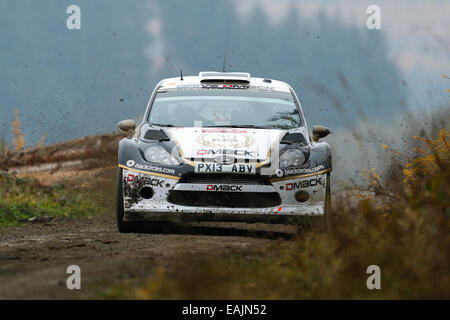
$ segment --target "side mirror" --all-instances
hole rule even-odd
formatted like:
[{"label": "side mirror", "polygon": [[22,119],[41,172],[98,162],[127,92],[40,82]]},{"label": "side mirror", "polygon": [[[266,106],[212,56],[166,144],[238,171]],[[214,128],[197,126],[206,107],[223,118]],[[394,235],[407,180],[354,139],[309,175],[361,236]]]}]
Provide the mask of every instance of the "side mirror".
[{"label": "side mirror", "polygon": [[313,139],[314,141],[318,141],[319,139],[327,136],[331,132],[330,129],[324,126],[316,125],[314,125],[313,128]]},{"label": "side mirror", "polygon": [[134,130],[136,127],[136,125],[135,120],[129,119],[125,120],[123,120],[119,122],[118,121],[118,126],[121,130],[126,131]]}]

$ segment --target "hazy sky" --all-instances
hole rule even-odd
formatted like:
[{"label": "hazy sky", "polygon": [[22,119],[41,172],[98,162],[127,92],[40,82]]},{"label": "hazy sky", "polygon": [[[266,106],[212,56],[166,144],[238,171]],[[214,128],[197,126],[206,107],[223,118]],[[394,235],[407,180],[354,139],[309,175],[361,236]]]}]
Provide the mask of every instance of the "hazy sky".
[{"label": "hazy sky", "polygon": [[[292,10],[296,10],[300,16],[309,20],[314,28],[314,19],[320,11],[336,19],[337,23],[346,24],[365,32],[367,16],[366,10],[369,5],[378,5],[381,10],[382,29],[371,31],[381,33],[387,39],[389,47],[389,56],[402,72],[410,88],[409,106],[421,108],[448,103],[450,94],[445,91],[450,85],[449,80],[443,77],[444,74],[450,77],[450,0],[388,0],[384,1],[362,0],[262,0],[234,0],[233,4],[236,12],[243,21],[250,17],[257,7],[262,8],[272,27],[283,23]],[[149,20],[146,27],[149,34],[159,40],[148,46],[147,55],[156,69],[164,65],[164,50],[165,40],[157,3],[150,1],[148,5],[149,11]]]},{"label": "hazy sky", "polygon": [[244,19],[258,6],[262,7],[269,20],[275,25],[282,22],[291,10],[297,10],[300,15],[308,18],[313,17],[319,12],[326,12],[327,15],[335,17],[340,23],[347,24],[356,28],[366,29],[366,8],[370,5],[378,5],[381,10],[382,29],[371,31],[383,33],[388,42],[389,55],[402,72],[411,89],[409,102],[411,108],[444,104],[449,102],[450,94],[446,91],[450,86],[450,80],[443,78],[444,73],[450,78],[450,0],[392,0],[378,1],[368,0],[280,0],[276,1],[266,0],[255,0],[243,1],[235,0],[236,12]]},{"label": "hazy sky", "polygon": [[[27,0],[3,0],[0,4],[0,35],[2,39],[0,59],[0,138],[11,141],[11,124],[15,109],[19,108],[27,147],[35,144],[44,134],[48,134],[47,143],[116,129],[114,124],[123,117],[133,117],[143,112],[150,91],[159,79],[176,75],[181,66],[190,65],[195,75],[199,70],[192,68],[203,64],[197,62],[214,56],[213,68],[220,69],[224,51],[222,42],[203,39],[196,34],[188,36],[185,29],[191,26],[179,24],[180,8],[186,1],[137,0],[129,4],[115,0],[72,0],[65,2],[54,0],[31,1]],[[189,4],[211,23],[217,24],[205,27],[223,31],[228,23],[249,21],[259,9],[264,16],[249,34],[257,33],[259,27],[277,29],[276,36],[280,37],[280,25],[284,27],[290,14],[295,11],[303,22],[297,25],[308,30],[296,30],[300,39],[307,40],[305,33],[320,29],[318,16],[324,14],[328,29],[330,21],[336,21],[336,29],[343,31],[343,47],[354,52],[349,35],[358,36],[355,46],[367,39],[375,39],[384,46],[380,51],[395,67],[395,72],[403,82],[400,87],[407,92],[406,103],[410,109],[431,111],[435,106],[449,106],[450,80],[442,76],[450,76],[450,0],[403,0],[377,1],[355,0],[241,0],[209,2],[190,0]],[[65,24],[67,18],[66,9],[71,4],[80,5],[82,14],[82,30],[68,31]],[[381,29],[368,31],[366,25],[368,5],[378,5],[381,10]],[[220,13],[212,20],[207,7],[216,3],[233,11],[221,21]],[[258,77],[271,68],[264,49],[251,53],[257,58],[265,58],[263,65],[253,64],[254,70],[261,71]],[[228,52],[228,59],[235,62],[243,59],[248,52],[240,38],[241,51]],[[286,69],[285,55],[281,54],[273,64],[272,76],[276,78],[277,67]],[[191,11],[192,19],[184,20],[195,26],[191,30],[202,30],[204,22]],[[328,48],[323,36],[314,50],[325,48],[330,54],[323,56],[329,60],[335,47]],[[337,79],[329,81],[318,72],[315,76],[326,85],[335,85],[335,91],[340,89]],[[374,80],[375,91],[381,95],[389,89],[383,82]],[[366,93],[353,82],[354,96],[367,97]],[[292,84],[301,92],[305,79]],[[184,38],[188,39],[181,48],[173,45]],[[202,49],[198,58],[193,57],[195,50],[199,45]],[[264,45],[268,42],[252,39],[255,45]],[[366,63],[371,63],[373,57],[367,54]],[[324,66],[320,64],[312,66],[312,71]],[[401,112],[393,102],[393,112]],[[217,38],[224,39],[223,34],[218,33]],[[372,63],[367,70],[377,68]],[[318,101],[324,106],[330,101]],[[287,75],[294,79],[293,71]],[[233,45],[231,36],[229,46]],[[376,34],[381,37],[369,37]]]}]

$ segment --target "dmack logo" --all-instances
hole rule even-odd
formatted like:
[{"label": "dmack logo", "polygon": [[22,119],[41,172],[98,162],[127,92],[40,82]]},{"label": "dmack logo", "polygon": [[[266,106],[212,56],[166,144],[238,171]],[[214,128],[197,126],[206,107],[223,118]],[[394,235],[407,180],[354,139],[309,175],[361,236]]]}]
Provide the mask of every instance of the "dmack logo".
[{"label": "dmack logo", "polygon": [[207,185],[206,188],[207,191],[228,191],[241,192],[242,184],[241,186],[237,185]]},{"label": "dmack logo", "polygon": [[243,89],[248,88],[248,85],[240,84],[202,84],[202,87],[208,89],[214,88],[231,89]]},{"label": "dmack logo", "polygon": [[133,182],[144,185],[150,185],[154,186],[161,187],[164,182],[164,180],[155,179],[146,177],[137,176],[133,174],[128,174],[127,179],[128,182]]},{"label": "dmack logo", "polygon": [[254,157],[255,155],[256,154],[252,151],[242,150],[220,149],[215,149],[217,150],[209,149],[201,149],[197,150],[196,155],[232,155],[243,156]]},{"label": "dmack logo", "polygon": [[323,183],[321,183],[321,178],[314,178],[314,179],[299,181],[300,182],[288,183],[286,185],[286,190],[288,191],[303,188],[311,187],[316,186]]}]

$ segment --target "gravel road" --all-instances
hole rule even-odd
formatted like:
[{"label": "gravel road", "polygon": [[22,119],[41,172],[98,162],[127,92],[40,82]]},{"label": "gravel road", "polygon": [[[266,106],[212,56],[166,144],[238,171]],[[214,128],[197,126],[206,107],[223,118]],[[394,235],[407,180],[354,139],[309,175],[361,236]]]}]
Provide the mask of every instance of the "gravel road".
[{"label": "gravel road", "polygon": [[[110,283],[123,279],[146,279],[151,273],[152,268],[157,266],[170,267],[176,265],[177,257],[201,255],[211,252],[218,253],[243,249],[253,251],[263,251],[275,241],[282,241],[293,236],[295,232],[295,227],[257,224],[193,223],[181,226],[176,224],[167,234],[120,234],[117,230],[115,220],[115,212],[106,215],[73,219],[55,218],[50,221],[38,221],[18,227],[0,228],[0,299],[83,299],[93,297],[92,283]],[[108,188],[115,183],[117,168],[114,161],[116,155],[118,134],[111,134],[84,138],[21,153],[17,157],[16,162],[19,166],[10,169],[17,172],[20,177],[31,177],[48,186],[60,183],[70,184],[83,188],[101,185]],[[78,265],[81,269],[81,282],[82,290],[68,290],[66,284],[67,277],[66,268],[70,265]],[[84,159],[89,166],[71,167],[80,158],[85,159],[87,153],[99,162],[99,154],[104,156],[105,163],[94,167]],[[88,139],[97,139],[95,143]],[[99,147],[92,149],[92,145]]]},{"label": "gravel road", "polygon": [[[208,252],[222,252],[239,249],[262,250],[278,239],[284,239],[293,236],[289,227],[281,226],[274,232],[274,226],[236,224],[232,225],[194,224],[175,227],[171,234],[121,234],[117,232],[113,214],[93,218],[65,219],[55,219],[51,221],[30,223],[24,226],[0,229],[0,299],[81,299],[93,297],[89,289],[91,282],[114,281],[122,279],[138,279],[148,277],[152,267],[159,266],[170,267],[171,262],[179,255],[194,254],[208,254]],[[82,290],[68,290],[66,286],[67,277],[66,268],[73,263],[81,268]]]}]

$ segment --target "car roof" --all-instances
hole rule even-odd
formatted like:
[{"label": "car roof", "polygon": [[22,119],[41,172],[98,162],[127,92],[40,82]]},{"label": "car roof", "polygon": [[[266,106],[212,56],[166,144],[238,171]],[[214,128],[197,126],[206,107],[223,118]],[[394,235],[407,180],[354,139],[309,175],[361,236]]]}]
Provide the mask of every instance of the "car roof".
[{"label": "car roof", "polygon": [[169,78],[161,80],[158,85],[159,89],[165,90],[170,89],[193,88],[197,87],[202,88],[206,85],[214,83],[215,85],[222,84],[224,88],[231,84],[233,88],[252,89],[271,90],[275,91],[290,92],[291,88],[288,84],[282,81],[265,78],[251,77],[249,73],[241,72],[227,72],[203,71],[197,76],[188,76]]}]

